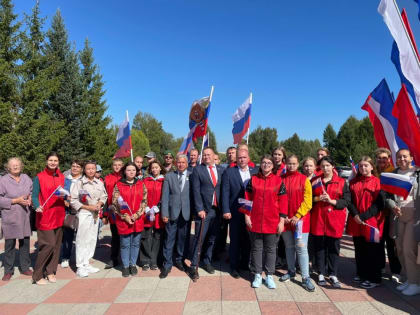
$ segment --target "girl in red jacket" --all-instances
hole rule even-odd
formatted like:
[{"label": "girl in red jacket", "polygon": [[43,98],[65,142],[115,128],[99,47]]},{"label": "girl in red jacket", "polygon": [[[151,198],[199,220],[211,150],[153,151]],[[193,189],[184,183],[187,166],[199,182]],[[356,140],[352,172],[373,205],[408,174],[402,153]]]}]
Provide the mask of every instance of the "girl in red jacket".
[{"label": "girl in red jacket", "polygon": [[[47,284],[49,282],[55,283],[56,279],[55,275],[57,270],[63,233],[62,228],[65,216],[65,210],[64,199],[52,194],[60,186],[64,187],[64,176],[59,169],[59,158],[57,153],[53,152],[46,157],[46,168],[34,178],[33,183],[32,199],[34,208],[36,208],[36,223],[39,249],[35,265],[33,275],[33,280],[36,284],[41,285]],[[46,275],[48,282],[44,278]]]},{"label": "girl in red jacket", "polygon": [[265,263],[264,270],[267,276],[266,281],[267,288],[273,289],[277,287],[272,276],[275,271],[276,247],[278,240],[278,235],[284,230],[284,219],[287,215],[287,198],[286,189],[282,179],[273,174],[274,164],[273,156],[266,155],[262,158],[260,169],[258,174],[251,177],[246,189],[245,195],[245,199],[252,201],[252,210],[249,212],[245,212],[245,222],[247,227],[250,232],[251,246],[251,269],[255,276],[252,287],[259,288],[262,282],[263,260]]},{"label": "girl in red jacket", "polygon": [[302,277],[302,285],[308,292],[312,292],[316,289],[310,279],[309,272],[309,259],[307,247],[310,227],[310,211],[312,207],[312,187],[309,179],[298,171],[299,163],[297,155],[292,155],[287,158],[287,171],[283,178],[287,193],[288,199],[288,210],[284,232],[282,234],[286,248],[286,255],[288,268],[288,272],[281,277],[280,281],[285,282],[296,276],[296,257],[297,255]]},{"label": "girl in red jacket", "polygon": [[136,178],[138,170],[136,165],[132,162],[128,162],[122,169],[122,173],[123,177],[117,182],[114,188],[112,200],[114,206],[116,210],[116,225],[120,238],[120,253],[123,266],[122,271],[122,276],[126,277],[137,274],[136,264],[139,252],[141,233],[144,227],[144,221],[142,217],[147,204],[147,190],[142,181]]},{"label": "girl in red jacket", "polygon": [[[350,181],[351,202],[348,209],[350,214],[348,221],[347,230],[348,234],[353,236],[355,251],[356,269],[357,275],[354,280],[358,282],[364,281],[360,284],[364,288],[373,288],[379,285],[381,281],[381,245],[379,241],[383,231],[384,223],[384,218],[383,213],[379,211],[384,208],[384,202],[380,190],[380,181],[376,176],[376,171],[374,163],[370,157],[364,156],[359,163],[358,175]],[[376,239],[374,229],[377,229]]]},{"label": "girl in red jacket", "polygon": [[147,206],[145,214],[143,218],[144,220],[144,230],[142,233],[142,237],[140,249],[140,265],[145,272],[149,269],[154,270],[158,270],[157,259],[160,249],[161,240],[164,224],[160,217],[160,209],[162,188],[164,180],[164,170],[158,161],[154,161],[148,165],[148,172],[149,176],[144,179],[144,184],[147,189]]},{"label": "girl in red jacket", "polygon": [[350,200],[350,195],[348,187],[344,179],[339,177],[335,171],[335,164],[330,156],[325,156],[319,162],[323,174],[312,179],[313,207],[311,211],[311,225],[310,232],[313,236],[316,264],[319,273],[318,284],[322,286],[326,285],[325,277],[327,274],[334,288],[341,288],[341,285],[337,278],[339,252],[340,250],[340,242],[344,229],[346,218],[346,208]]}]

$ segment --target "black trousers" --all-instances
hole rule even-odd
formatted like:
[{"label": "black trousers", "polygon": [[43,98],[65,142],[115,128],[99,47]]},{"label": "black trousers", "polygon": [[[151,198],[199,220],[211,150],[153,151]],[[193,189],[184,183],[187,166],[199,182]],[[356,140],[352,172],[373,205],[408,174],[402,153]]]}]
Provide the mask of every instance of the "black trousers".
[{"label": "black trousers", "polygon": [[229,254],[230,266],[231,270],[235,270],[242,269],[246,270],[249,268],[250,252],[251,245],[250,242],[249,233],[246,227],[244,216],[242,213],[236,213],[230,221],[230,228],[229,232],[230,238]]},{"label": "black trousers", "polygon": [[323,275],[332,276],[337,276],[338,268],[338,264],[340,248],[340,239],[327,236],[319,236],[313,235],[313,242],[315,254],[315,259],[317,268],[319,273]]},{"label": "black trousers", "polygon": [[[256,274],[261,274],[263,270],[268,275],[273,275],[275,271],[276,253],[277,246],[279,235],[277,234],[272,234],[258,233],[250,232],[251,246],[251,271]],[[263,265],[263,260],[264,262],[264,268]]]},{"label": "black trousers", "polygon": [[153,227],[145,227],[143,231],[142,230],[142,235],[140,243],[140,255],[139,262],[140,266],[147,265],[158,265],[158,256],[161,251],[161,240],[163,233],[164,229],[156,229]]},{"label": "black trousers", "polygon": [[383,248],[380,243],[367,242],[364,237],[353,237],[355,251],[356,271],[358,276],[363,280],[367,280],[371,282],[377,283],[381,283],[381,279],[382,259],[381,252]]},{"label": "black trousers", "polygon": [[111,236],[111,259],[114,263],[114,265],[118,265],[119,258],[120,252],[120,238],[116,224],[110,224]]},{"label": "black trousers", "polygon": [[389,236],[390,222],[390,217],[388,214],[385,218],[383,234],[380,242],[381,246],[381,253],[380,251],[381,259],[381,268],[384,269],[386,264],[385,247],[387,252],[391,273],[396,274],[400,274],[402,268],[399,260],[397,254],[395,240]]},{"label": "black trousers", "polygon": [[223,253],[225,251],[227,242],[228,229],[230,224],[229,220],[226,220],[222,218],[224,217],[219,217],[219,221],[220,221],[215,244],[213,252],[213,257],[217,257]]},{"label": "black trousers", "polygon": [[[16,248],[15,250],[16,243],[16,239],[5,239],[5,249],[3,261],[4,269],[5,269],[4,274],[14,274],[14,267]],[[29,270],[31,264],[30,253],[30,237],[26,237],[18,240],[19,244],[19,260],[20,270],[23,272]]]}]

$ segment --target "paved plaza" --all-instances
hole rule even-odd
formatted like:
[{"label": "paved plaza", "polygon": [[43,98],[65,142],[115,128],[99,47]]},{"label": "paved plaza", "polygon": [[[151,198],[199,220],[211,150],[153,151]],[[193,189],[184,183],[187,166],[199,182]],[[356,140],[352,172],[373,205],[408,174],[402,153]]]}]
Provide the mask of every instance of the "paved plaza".
[{"label": "paved plaza", "polygon": [[[41,286],[32,285],[30,277],[20,275],[17,268],[11,281],[7,282],[0,281],[0,314],[90,314],[162,314],[166,315],[177,314],[242,314],[380,314],[420,314],[420,296],[406,297],[395,290],[395,284],[387,278],[381,287],[367,290],[354,286],[351,281],[355,271],[354,262],[354,250],[350,237],[344,237],[342,243],[342,256],[340,264],[339,277],[343,284],[343,289],[334,289],[330,286],[323,288],[317,286],[315,292],[309,293],[300,286],[300,277],[297,277],[296,282],[280,283],[276,275],[277,289],[270,290],[263,286],[257,290],[250,287],[250,275],[244,272],[241,279],[233,279],[228,272],[229,268],[225,258],[215,263],[216,273],[211,276],[201,269],[199,282],[193,283],[185,273],[173,268],[167,279],[160,280],[157,271],[140,271],[136,277],[122,278],[121,271],[116,269],[104,270],[105,261],[109,254],[110,233],[107,227],[103,230],[104,238],[99,242],[93,262],[94,267],[102,268],[100,272],[83,279],[78,278],[75,273],[74,260],[70,263],[72,268],[63,269],[59,265],[57,275],[58,283]],[[31,241],[33,261],[35,258],[35,250],[36,232]],[[1,252],[4,248],[4,239],[0,244]]]}]

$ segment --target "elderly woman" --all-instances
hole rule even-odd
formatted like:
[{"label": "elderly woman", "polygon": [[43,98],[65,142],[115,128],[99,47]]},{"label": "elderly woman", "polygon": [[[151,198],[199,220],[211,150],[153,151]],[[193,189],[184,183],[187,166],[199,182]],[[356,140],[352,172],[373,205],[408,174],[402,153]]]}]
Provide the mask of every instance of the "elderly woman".
[{"label": "elderly woman", "polygon": [[31,229],[30,224],[30,212],[28,207],[31,203],[32,181],[26,174],[22,174],[23,164],[19,158],[14,157],[9,159],[6,165],[8,173],[0,179],[0,208],[2,216],[2,229],[5,240],[5,251],[3,260],[3,264],[5,269],[2,281],[10,281],[14,271],[15,251],[16,239],[19,239],[19,260],[21,273],[28,276],[32,276],[32,271],[29,269],[31,262],[29,253]]}]

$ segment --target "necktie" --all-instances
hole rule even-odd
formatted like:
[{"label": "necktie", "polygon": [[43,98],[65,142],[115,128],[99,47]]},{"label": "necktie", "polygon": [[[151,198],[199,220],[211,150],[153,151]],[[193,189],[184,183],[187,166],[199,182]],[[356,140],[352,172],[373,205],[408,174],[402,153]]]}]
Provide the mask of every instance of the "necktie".
[{"label": "necktie", "polygon": [[[214,171],[213,170],[213,166],[209,166],[212,182],[214,187],[216,187],[217,183],[217,182]],[[213,205],[216,206],[217,206],[217,201],[216,194],[214,191],[213,201]]]},{"label": "necktie", "polygon": [[180,191],[182,191],[183,185],[182,186],[183,182],[183,173],[179,173],[179,177],[178,179]]}]

